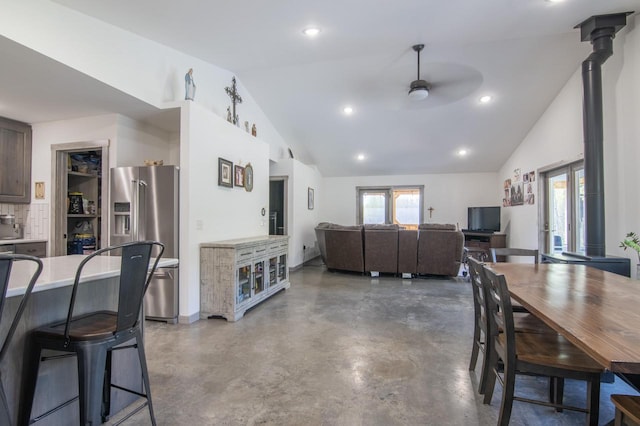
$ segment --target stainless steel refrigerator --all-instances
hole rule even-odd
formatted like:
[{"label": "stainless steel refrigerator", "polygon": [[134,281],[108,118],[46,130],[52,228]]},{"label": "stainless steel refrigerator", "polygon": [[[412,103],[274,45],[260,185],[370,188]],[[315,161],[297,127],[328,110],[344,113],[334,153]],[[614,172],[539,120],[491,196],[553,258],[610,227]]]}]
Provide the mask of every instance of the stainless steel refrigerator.
[{"label": "stainless steel refrigerator", "polygon": [[[139,240],[156,240],[166,245],[163,257],[179,258],[179,168],[174,166],[150,166],[146,167],[117,167],[111,169],[110,184],[109,245]],[[159,268],[152,279],[144,299],[145,318],[176,323],[178,315],[179,271],[177,266],[169,268]]]}]

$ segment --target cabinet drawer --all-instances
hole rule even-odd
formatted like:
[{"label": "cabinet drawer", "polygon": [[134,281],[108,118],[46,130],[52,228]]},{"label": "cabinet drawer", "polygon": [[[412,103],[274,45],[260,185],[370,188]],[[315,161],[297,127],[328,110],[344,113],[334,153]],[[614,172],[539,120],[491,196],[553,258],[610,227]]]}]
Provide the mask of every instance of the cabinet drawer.
[{"label": "cabinet drawer", "polygon": [[267,252],[267,245],[265,244],[261,245],[256,246],[254,251],[256,258],[264,257]]},{"label": "cabinet drawer", "polygon": [[247,247],[249,248],[245,248],[237,250],[236,255],[236,263],[241,263],[246,261],[252,258],[254,253],[254,247]]},{"label": "cabinet drawer", "polygon": [[20,254],[29,255],[39,257],[46,257],[46,242],[37,242],[35,243],[21,243],[15,245],[15,253]]}]

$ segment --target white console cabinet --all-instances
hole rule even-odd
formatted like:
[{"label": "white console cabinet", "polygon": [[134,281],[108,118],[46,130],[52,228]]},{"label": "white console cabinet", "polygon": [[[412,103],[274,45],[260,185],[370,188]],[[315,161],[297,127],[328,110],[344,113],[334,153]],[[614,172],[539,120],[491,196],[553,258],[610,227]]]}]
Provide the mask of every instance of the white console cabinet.
[{"label": "white console cabinet", "polygon": [[221,316],[231,322],[242,318],[247,310],[281,290],[290,287],[288,269],[288,236],[275,236],[274,235],[212,242],[200,244],[200,318],[204,319],[214,316]]}]

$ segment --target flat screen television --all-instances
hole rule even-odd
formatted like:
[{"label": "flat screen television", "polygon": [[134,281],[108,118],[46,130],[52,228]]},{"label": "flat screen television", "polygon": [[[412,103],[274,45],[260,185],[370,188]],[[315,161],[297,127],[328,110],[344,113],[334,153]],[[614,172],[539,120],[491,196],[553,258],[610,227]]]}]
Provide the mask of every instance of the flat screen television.
[{"label": "flat screen television", "polygon": [[468,231],[485,232],[489,233],[492,232],[500,232],[500,207],[468,207]]}]

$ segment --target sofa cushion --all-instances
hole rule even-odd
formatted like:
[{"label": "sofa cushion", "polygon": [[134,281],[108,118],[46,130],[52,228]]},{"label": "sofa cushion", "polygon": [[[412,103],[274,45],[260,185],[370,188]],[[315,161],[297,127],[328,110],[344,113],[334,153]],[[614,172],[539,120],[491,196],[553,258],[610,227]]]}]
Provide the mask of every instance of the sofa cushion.
[{"label": "sofa cushion", "polygon": [[396,224],[365,224],[364,227],[365,231],[368,230],[385,230],[398,231],[400,227]]},{"label": "sofa cushion", "polygon": [[419,230],[446,230],[455,231],[456,229],[456,225],[450,224],[440,224],[428,223],[424,223],[419,225]]}]

